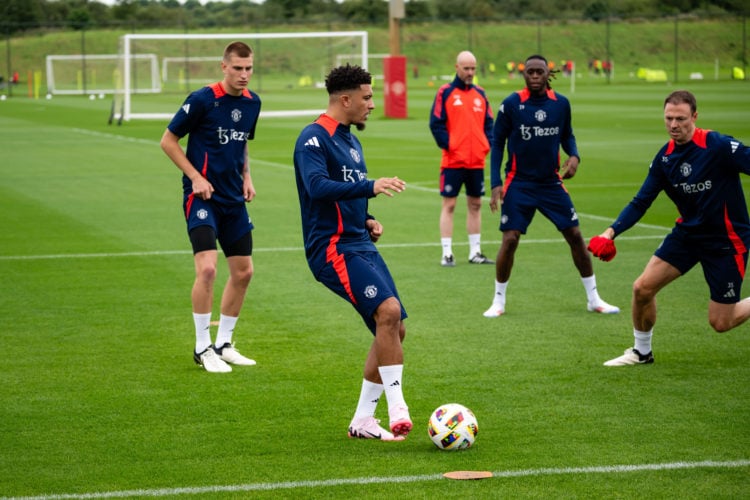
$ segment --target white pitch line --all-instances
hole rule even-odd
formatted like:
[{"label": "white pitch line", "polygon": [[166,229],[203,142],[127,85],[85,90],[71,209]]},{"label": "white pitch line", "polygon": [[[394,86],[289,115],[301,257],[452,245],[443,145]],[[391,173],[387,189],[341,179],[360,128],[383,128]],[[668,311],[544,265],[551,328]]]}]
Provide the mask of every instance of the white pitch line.
[{"label": "white pitch line", "polygon": [[[442,474],[428,474],[408,476],[348,478],[247,484],[153,489],[140,489],[103,492],[56,494],[20,497],[0,497],[0,500],[60,500],[171,496],[182,495],[198,495],[226,492],[274,491],[307,488],[326,488],[347,485],[388,484],[398,484],[444,480]],[[581,467],[545,468],[498,471],[492,472],[494,478],[512,478],[551,475],[615,474],[646,471],[662,471],[707,468],[731,468],[750,467],[750,460],[741,459],[730,461],[717,461],[709,460],[694,462],[682,462]]]},{"label": "white pitch line", "polygon": [[[21,255],[0,255],[0,261],[17,261],[40,260],[69,259],[121,258],[134,257],[179,255],[192,254],[192,250],[173,250],[126,252],[85,253],[57,254]],[[432,242],[422,243],[415,242],[411,243],[405,243],[377,244],[378,248],[407,248],[430,247],[440,247],[440,242]],[[280,247],[254,248],[253,253],[280,252],[304,252],[303,247]],[[565,241],[561,238],[548,238],[544,239],[521,239],[520,244],[557,244]],[[616,241],[629,241],[663,239],[665,234],[658,235],[619,237]],[[486,240],[482,243],[488,245],[493,244],[500,245],[501,240]],[[468,246],[468,242],[454,242],[454,246]]]}]

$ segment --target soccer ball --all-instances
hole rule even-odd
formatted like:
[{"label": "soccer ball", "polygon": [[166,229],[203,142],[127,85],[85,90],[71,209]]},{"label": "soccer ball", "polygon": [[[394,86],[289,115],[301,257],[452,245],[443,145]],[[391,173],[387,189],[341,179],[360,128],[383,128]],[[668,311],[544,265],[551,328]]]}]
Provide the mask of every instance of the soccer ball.
[{"label": "soccer ball", "polygon": [[441,450],[457,450],[469,448],[474,443],[478,430],[478,422],[472,411],[464,406],[456,403],[448,403],[440,406],[432,413],[428,425],[428,433],[433,443]]}]

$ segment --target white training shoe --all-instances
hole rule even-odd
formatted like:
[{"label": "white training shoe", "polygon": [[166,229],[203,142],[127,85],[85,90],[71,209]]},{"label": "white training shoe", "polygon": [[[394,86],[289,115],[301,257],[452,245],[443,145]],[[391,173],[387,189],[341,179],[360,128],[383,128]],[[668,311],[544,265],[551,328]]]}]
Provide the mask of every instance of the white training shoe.
[{"label": "white training shoe", "polygon": [[232,343],[225,343],[221,348],[215,348],[216,353],[224,362],[236,365],[249,366],[256,365],[256,361],[246,357],[239,353]]},{"label": "white training shoe", "polygon": [[207,371],[213,373],[225,373],[233,371],[231,367],[217,355],[213,345],[210,346],[200,353],[194,352],[194,361],[201,366]]},{"label": "white training shoe", "polygon": [[483,316],[489,318],[493,318],[501,316],[504,312],[504,306],[493,303],[490,308],[483,313]]},{"label": "white training shoe", "polygon": [[380,426],[379,421],[373,417],[364,417],[364,418],[352,420],[348,430],[348,436],[351,438],[372,439],[376,439],[384,441],[402,441],[406,438],[402,435],[397,436]]},{"label": "white training shoe", "polygon": [[652,353],[642,354],[635,348],[629,348],[625,350],[623,355],[613,359],[604,362],[604,366],[623,366],[654,363],[654,357]]},{"label": "white training shoe", "polygon": [[620,311],[619,307],[611,305],[601,300],[597,302],[589,302],[587,306],[589,312],[592,312],[604,314],[618,314]]},{"label": "white training shoe", "polygon": [[411,431],[413,424],[409,414],[408,407],[404,406],[400,406],[393,408],[389,408],[389,415],[390,421],[389,425],[392,433],[397,436],[401,436],[405,437]]}]

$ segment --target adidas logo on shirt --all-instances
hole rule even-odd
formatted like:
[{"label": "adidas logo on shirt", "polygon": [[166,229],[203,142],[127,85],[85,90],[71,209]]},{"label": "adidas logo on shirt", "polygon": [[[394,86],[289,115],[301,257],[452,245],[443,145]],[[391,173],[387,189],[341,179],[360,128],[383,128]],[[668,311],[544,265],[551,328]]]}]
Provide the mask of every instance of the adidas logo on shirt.
[{"label": "adidas logo on shirt", "polygon": [[186,104],[182,106],[182,108],[185,113],[185,114],[189,114],[190,106],[190,104]]},{"label": "adidas logo on shirt", "polygon": [[305,142],[304,146],[309,146],[320,147],[319,141],[318,141],[317,137],[313,136],[312,138]]}]

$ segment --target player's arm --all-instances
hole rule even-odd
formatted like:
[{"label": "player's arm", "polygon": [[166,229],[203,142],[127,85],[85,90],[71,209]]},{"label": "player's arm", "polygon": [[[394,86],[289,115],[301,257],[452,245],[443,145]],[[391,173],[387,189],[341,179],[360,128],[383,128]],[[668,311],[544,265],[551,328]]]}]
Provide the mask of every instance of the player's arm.
[{"label": "player's arm", "polygon": [[505,145],[511,129],[511,118],[505,114],[506,104],[506,99],[497,114],[492,132],[492,136],[490,158],[490,167],[491,193],[490,208],[492,212],[496,212],[502,202],[503,191],[502,170],[502,164],[504,156]]},{"label": "player's arm", "polygon": [[376,181],[366,179],[362,180],[340,180],[332,179],[328,172],[326,154],[323,147],[304,147],[305,142],[309,140],[310,136],[301,136],[295,149],[295,164],[299,166],[300,177],[306,191],[312,199],[322,201],[335,201],[359,198],[370,198],[376,196],[374,186]]},{"label": "player's arm", "polygon": [[180,138],[167,128],[164,133],[160,142],[161,147],[164,152],[192,183],[192,190],[195,195],[203,199],[210,199],[214,189],[210,182],[202,176],[200,172],[196,169],[188,159],[184,151],[179,143]]},{"label": "player's arm", "polygon": [[245,145],[244,156],[244,163],[242,172],[243,180],[243,194],[245,201],[249,202],[253,200],[256,195],[256,193],[250,172],[248,150],[247,145]]},{"label": "player's arm", "polygon": [[448,151],[450,142],[449,139],[449,133],[447,127],[447,115],[444,103],[443,89],[441,89],[436,96],[435,100],[433,103],[430,114],[429,126],[435,141],[439,148]]},{"label": "player's arm", "polygon": [[564,179],[568,179],[574,177],[577,172],[578,167],[580,163],[580,156],[577,148],[577,144],[572,127],[571,111],[569,101],[567,105],[565,125],[561,137],[561,144],[563,151],[569,156],[561,167],[559,171],[560,176]]}]

